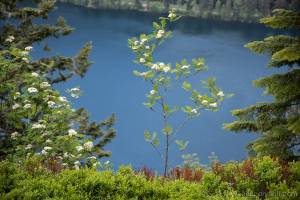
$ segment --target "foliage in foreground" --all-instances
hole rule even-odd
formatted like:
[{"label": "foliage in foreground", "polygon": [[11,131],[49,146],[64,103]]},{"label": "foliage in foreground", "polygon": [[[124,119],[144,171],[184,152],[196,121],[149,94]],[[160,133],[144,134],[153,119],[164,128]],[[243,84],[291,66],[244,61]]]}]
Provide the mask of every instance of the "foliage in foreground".
[{"label": "foliage in foreground", "polygon": [[1,162],[0,167],[0,187],[1,199],[184,199],[188,200],[203,199],[232,199],[236,200],[259,199],[264,199],[273,200],[280,199],[293,200],[299,199],[300,189],[300,162],[281,163],[277,160],[269,157],[264,157],[260,159],[248,160],[240,163],[234,162],[230,162],[224,165],[219,164],[215,165],[211,171],[205,171],[201,177],[197,180],[186,179],[187,174],[177,177],[171,174],[167,179],[156,177],[150,179],[142,173],[136,173],[129,167],[122,167],[115,173],[109,170],[103,171],[97,171],[93,169],[67,170],[55,175],[47,172],[39,168],[28,168],[7,162]]}]

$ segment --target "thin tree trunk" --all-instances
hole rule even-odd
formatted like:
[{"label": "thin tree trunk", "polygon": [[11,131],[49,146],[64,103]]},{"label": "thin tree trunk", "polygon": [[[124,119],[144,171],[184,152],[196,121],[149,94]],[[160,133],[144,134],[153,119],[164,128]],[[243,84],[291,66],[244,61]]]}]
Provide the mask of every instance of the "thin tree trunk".
[{"label": "thin tree trunk", "polygon": [[168,177],[167,176],[168,166],[168,158],[169,144],[169,135],[167,133],[166,137],[165,152],[164,169],[164,178]]}]

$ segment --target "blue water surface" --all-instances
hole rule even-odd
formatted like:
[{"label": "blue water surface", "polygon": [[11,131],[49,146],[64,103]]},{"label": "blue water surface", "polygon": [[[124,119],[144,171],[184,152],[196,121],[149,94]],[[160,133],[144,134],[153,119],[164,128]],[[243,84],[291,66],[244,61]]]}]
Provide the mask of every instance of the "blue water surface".
[{"label": "blue water surface", "polygon": [[[73,104],[76,108],[85,107],[90,113],[93,120],[100,121],[108,117],[111,113],[115,113],[117,117],[115,127],[117,131],[117,137],[105,149],[112,151],[111,160],[115,166],[131,164],[135,169],[145,165],[153,169],[161,170],[162,162],[150,145],[144,141],[143,134],[144,130],[159,131],[162,125],[160,116],[146,109],[142,104],[146,99],[145,94],[151,89],[143,80],[133,75],[132,71],[142,67],[132,63],[134,56],[127,44],[128,38],[144,33],[149,33],[152,29],[152,21],[156,20],[159,16],[144,13],[129,11],[96,10],[65,4],[57,4],[58,8],[50,17],[51,22],[59,16],[63,16],[71,26],[76,29],[71,35],[58,39],[50,39],[46,41],[52,49],[51,55],[60,54],[68,56],[74,55],[85,42],[92,41],[93,49],[90,58],[94,63],[83,79],[77,77],[68,82],[57,86],[61,90],[79,85],[85,94]],[[174,25],[174,33],[173,37],[160,46],[155,54],[155,58],[166,63],[174,63],[184,58],[190,59],[198,57],[204,57],[210,70],[192,79],[192,84],[200,86],[200,79],[205,79],[210,76],[216,77],[219,86],[226,92],[235,93],[234,97],[225,101],[221,106],[219,112],[203,112],[200,117],[190,122],[180,133],[179,138],[189,140],[189,147],[184,151],[180,153],[175,145],[171,147],[170,165],[175,166],[182,162],[181,153],[198,153],[202,163],[207,163],[209,154],[215,152],[221,161],[238,160],[244,159],[247,155],[245,147],[248,142],[255,139],[256,135],[244,133],[236,134],[223,129],[221,124],[235,120],[230,111],[234,109],[242,108],[261,101],[269,100],[271,98],[262,96],[262,90],[253,87],[252,81],[275,71],[267,67],[268,57],[255,55],[242,46],[248,42],[261,39],[274,33],[270,30],[260,25],[227,22],[220,22],[189,18],[183,18]],[[186,103],[187,93],[170,93],[171,105]],[[178,125],[183,116],[179,114],[172,122]],[[38,57],[50,54],[37,50],[34,56]]]}]

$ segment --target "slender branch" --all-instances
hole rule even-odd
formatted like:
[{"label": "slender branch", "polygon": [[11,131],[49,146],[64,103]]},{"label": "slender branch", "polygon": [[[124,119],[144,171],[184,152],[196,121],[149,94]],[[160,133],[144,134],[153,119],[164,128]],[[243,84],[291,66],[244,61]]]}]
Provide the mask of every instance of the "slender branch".
[{"label": "slender branch", "polygon": [[163,155],[159,150],[153,143],[154,142],[150,142],[151,145],[159,155],[161,158],[162,159],[163,159]]},{"label": "slender branch", "polygon": [[175,141],[175,137],[186,125],[189,121],[193,119],[194,118],[189,117],[185,119],[175,130],[172,136],[173,136],[170,142],[170,144],[174,143]]}]

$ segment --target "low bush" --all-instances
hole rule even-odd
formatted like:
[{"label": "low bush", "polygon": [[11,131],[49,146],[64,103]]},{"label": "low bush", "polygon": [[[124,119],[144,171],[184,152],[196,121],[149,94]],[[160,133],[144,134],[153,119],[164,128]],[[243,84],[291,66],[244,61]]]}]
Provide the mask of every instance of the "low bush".
[{"label": "low bush", "polygon": [[17,164],[4,161],[0,163],[0,199],[77,199],[126,200],[130,199],[135,200],[145,200],[149,199],[154,200],[168,199],[173,200],[193,200],[198,199],[219,200],[223,199],[230,200],[253,200],[258,199],[277,200],[281,199],[294,200],[299,199],[300,189],[300,162],[294,162],[283,164],[277,160],[269,157],[265,157],[258,159],[248,160],[241,162],[230,162],[226,164],[217,164],[209,171],[197,169],[197,171],[191,171],[186,168],[176,168],[170,171],[168,178],[157,176],[149,170],[134,171],[129,167],[121,166],[117,172],[113,172],[109,170],[99,171],[87,168],[78,170],[64,170],[59,173],[54,173],[48,170],[39,169],[33,174],[31,169],[26,166],[21,166]]}]

